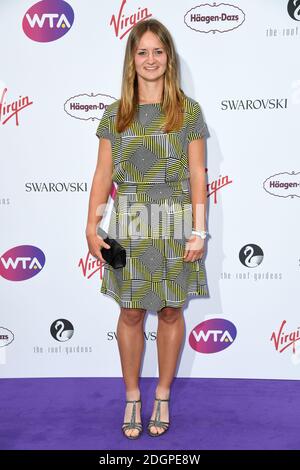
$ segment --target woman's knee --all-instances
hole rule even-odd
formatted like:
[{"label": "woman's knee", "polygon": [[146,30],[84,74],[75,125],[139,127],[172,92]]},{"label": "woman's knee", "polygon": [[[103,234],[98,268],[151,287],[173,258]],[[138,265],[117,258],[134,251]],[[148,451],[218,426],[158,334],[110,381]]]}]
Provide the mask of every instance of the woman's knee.
[{"label": "woman's knee", "polygon": [[163,320],[163,321],[171,323],[174,322],[180,318],[182,314],[182,307],[170,307],[168,306],[163,308],[158,312],[159,318],[159,319]]},{"label": "woman's knee", "polygon": [[129,326],[133,326],[143,321],[146,310],[142,309],[125,308],[123,307],[122,306],[120,315],[122,320],[123,321]]}]

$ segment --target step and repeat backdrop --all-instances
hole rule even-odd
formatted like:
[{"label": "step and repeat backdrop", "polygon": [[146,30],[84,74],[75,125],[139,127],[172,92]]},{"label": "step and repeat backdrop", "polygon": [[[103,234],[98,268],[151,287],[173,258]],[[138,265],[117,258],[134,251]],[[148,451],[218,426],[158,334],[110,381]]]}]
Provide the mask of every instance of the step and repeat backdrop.
[{"label": "step and repeat backdrop", "polygon": [[[299,287],[300,276],[299,217],[300,176],[299,169],[300,77],[299,45],[300,41],[300,0],[240,0],[227,3],[172,0],[52,1],[0,0],[0,153],[1,157],[0,196],[1,235],[0,250],[0,375],[4,377],[121,376],[116,330],[120,307],[113,298],[100,293],[104,265],[89,254],[85,236],[89,194],[97,160],[98,144],[96,129],[107,105],[119,98],[124,54],[129,31],[136,23],[153,17],[165,24],[174,38],[180,63],[181,85],[186,94],[200,102],[210,135],[206,142],[207,164],[208,229],[211,235],[207,243],[205,260],[209,298],[190,297],[184,310],[186,332],[177,372],[177,377],[205,377],[298,379],[300,375],[300,342]],[[148,311],[144,325],[145,351],[141,376],[158,376],[156,341],[157,313]],[[118,187],[113,184],[109,200],[110,210]],[[109,210],[101,226],[107,229]]]}]

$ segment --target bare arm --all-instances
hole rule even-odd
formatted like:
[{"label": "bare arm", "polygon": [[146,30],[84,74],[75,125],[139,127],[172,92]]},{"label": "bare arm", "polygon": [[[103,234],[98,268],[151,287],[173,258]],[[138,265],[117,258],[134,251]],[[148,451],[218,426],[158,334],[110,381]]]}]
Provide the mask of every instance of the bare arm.
[{"label": "bare arm", "polygon": [[206,225],[207,195],[206,171],[205,168],[205,139],[201,138],[202,139],[197,139],[189,143],[189,164],[190,178],[193,219],[193,228],[198,231],[203,230],[207,230]]},{"label": "bare arm", "polygon": [[103,217],[103,213],[111,190],[112,182],[112,177],[113,167],[111,143],[109,139],[103,138],[99,138],[98,156],[97,163],[93,179],[90,193],[86,233],[90,253],[105,262],[100,254],[100,247],[104,246],[109,249],[109,245],[103,242],[102,238],[96,234],[96,227]]},{"label": "bare arm", "polygon": [[[193,228],[198,231],[206,229],[207,192],[205,162],[205,138],[200,139],[196,139],[189,143],[188,149],[189,167],[190,177],[191,195],[193,219]],[[190,262],[201,258],[204,254],[204,240],[195,235],[192,235],[187,243],[184,256],[184,260]]]}]

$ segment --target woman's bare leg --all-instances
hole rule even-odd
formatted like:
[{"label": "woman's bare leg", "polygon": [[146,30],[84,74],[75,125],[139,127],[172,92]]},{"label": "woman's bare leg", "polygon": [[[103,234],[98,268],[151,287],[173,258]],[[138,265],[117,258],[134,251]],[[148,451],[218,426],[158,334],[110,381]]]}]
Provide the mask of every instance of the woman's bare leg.
[{"label": "woman's bare leg", "polygon": [[[139,379],[142,356],[144,348],[144,319],[146,310],[140,309],[125,308],[121,307],[117,328],[117,339],[121,362],[122,372],[125,384],[126,392],[126,400],[134,400],[140,398]],[[125,409],[124,421],[128,422],[130,419],[132,411],[133,403],[128,403]],[[141,422],[140,407],[142,403],[136,403],[136,422]],[[138,434],[138,430],[134,429],[130,429],[125,432],[130,436],[134,436]]]},{"label": "woman's bare leg", "polygon": [[[185,326],[182,308],[165,307],[158,312],[157,346],[159,370],[159,380],[156,389],[156,397],[164,399],[169,398],[171,385],[176,370],[178,359],[184,336]],[[168,402],[161,402],[161,421],[169,422],[169,411]],[[160,433],[164,431],[162,427],[157,427],[153,426],[149,429],[154,433]],[[154,419],[158,402],[155,400],[151,419]]]}]

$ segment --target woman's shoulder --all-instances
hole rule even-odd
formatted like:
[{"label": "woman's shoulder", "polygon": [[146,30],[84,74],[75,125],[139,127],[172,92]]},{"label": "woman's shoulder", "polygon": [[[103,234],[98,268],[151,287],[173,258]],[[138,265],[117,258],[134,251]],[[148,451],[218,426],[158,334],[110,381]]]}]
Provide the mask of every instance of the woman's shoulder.
[{"label": "woman's shoulder", "polygon": [[120,104],[120,99],[119,99],[115,101],[108,105],[107,104],[106,111],[109,117],[117,116],[116,115],[118,110],[119,102]]},{"label": "woman's shoulder", "polygon": [[192,114],[200,108],[202,108],[201,107],[198,101],[187,95],[184,95],[184,105],[186,112]]}]

